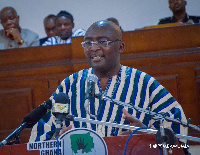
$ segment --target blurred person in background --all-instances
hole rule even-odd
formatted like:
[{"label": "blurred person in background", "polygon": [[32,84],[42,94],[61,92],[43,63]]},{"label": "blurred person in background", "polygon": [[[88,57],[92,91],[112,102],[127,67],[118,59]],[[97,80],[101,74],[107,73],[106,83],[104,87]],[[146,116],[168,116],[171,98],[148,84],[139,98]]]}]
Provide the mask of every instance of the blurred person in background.
[{"label": "blurred person in background", "polygon": [[69,12],[65,11],[61,11],[57,14],[56,19],[56,28],[57,36],[52,37],[48,39],[45,43],[42,44],[42,46],[52,45],[63,44],[70,44],[71,42],[71,37],[84,36],[85,34],[85,30],[81,29],[78,29],[75,31],[74,32],[72,31],[74,27],[74,19],[72,15]]},{"label": "blurred person in background", "polygon": [[194,24],[196,23],[200,23],[200,16],[191,16],[187,14],[186,9],[187,1],[185,0],[168,0],[170,10],[172,11],[173,15],[172,17],[168,17],[160,19],[158,24],[177,23],[175,22],[186,23]]},{"label": "blurred person in background", "polygon": [[43,38],[40,39],[40,45],[41,45],[51,37],[56,36],[57,32],[56,34],[56,24],[55,22],[56,16],[52,14],[49,14],[49,15],[45,17],[43,22],[45,31],[47,36]]},{"label": "blurred person in background", "polygon": [[19,22],[19,16],[16,11],[13,7],[4,7],[0,12],[0,18],[3,28],[4,29],[0,30],[0,49],[9,49],[18,48],[35,46],[39,46],[39,35],[34,32],[28,29],[24,29],[20,27]]}]

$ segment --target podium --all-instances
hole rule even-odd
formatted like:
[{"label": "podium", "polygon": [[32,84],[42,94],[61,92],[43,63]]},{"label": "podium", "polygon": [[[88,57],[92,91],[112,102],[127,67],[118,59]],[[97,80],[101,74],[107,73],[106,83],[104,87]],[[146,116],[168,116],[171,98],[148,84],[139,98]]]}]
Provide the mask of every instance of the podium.
[{"label": "podium", "polygon": [[[154,155],[158,155],[160,154],[159,149],[157,144],[156,146],[155,136],[151,134],[136,134],[132,136],[127,146],[126,153],[128,155]],[[109,155],[123,155],[126,142],[128,138],[128,136],[115,136],[113,137],[106,137],[102,138],[105,140],[107,146],[108,152]],[[18,144],[14,145],[7,145],[0,148],[0,154],[3,155],[17,155],[21,154],[26,155],[38,155],[40,154],[39,150],[33,151],[27,151],[27,144]],[[171,148],[172,152],[172,154],[184,155],[184,153],[181,145],[180,145],[177,140],[173,148]]]}]

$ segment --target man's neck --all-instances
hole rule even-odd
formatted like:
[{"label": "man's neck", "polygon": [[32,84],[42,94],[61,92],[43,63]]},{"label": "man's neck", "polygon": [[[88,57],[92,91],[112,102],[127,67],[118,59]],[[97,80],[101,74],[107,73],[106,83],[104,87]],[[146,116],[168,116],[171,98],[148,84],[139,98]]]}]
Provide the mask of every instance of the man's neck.
[{"label": "man's neck", "polygon": [[97,69],[98,70],[93,69],[93,73],[99,78],[108,78],[109,80],[109,78],[118,74],[120,70],[121,66],[120,64],[116,67],[114,68],[116,69],[111,70],[107,71],[109,70],[105,71],[101,71]]},{"label": "man's neck", "polygon": [[184,19],[186,15],[186,12],[184,11],[180,12],[178,12],[173,14],[177,21],[178,22],[182,22]]},{"label": "man's neck", "polygon": [[101,79],[100,82],[101,87],[102,91],[105,91],[106,87],[110,77],[117,75],[119,72],[121,67],[120,63],[114,70],[109,71],[105,71],[101,72],[102,71],[95,71],[94,69],[94,74],[99,78]]}]

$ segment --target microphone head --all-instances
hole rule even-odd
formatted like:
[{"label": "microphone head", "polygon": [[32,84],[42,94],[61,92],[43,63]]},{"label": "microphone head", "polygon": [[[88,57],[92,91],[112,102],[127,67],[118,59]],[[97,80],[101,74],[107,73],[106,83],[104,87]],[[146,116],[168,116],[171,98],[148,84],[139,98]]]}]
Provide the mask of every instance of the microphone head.
[{"label": "microphone head", "polygon": [[22,123],[26,123],[26,127],[29,128],[33,127],[42,117],[46,114],[47,110],[44,104],[41,105],[36,108],[30,113],[25,117],[24,118],[22,122]]},{"label": "microphone head", "polygon": [[55,98],[55,102],[52,108],[52,113],[56,116],[58,114],[62,114],[66,115],[69,114],[70,106],[70,102],[69,97],[66,93],[60,92],[60,94],[59,92]]},{"label": "microphone head", "polygon": [[92,74],[88,76],[87,83],[87,84],[86,99],[90,99],[90,98],[95,96],[95,84],[96,82],[97,84],[98,78],[96,75]]},{"label": "microphone head", "polygon": [[60,94],[59,92],[55,98],[55,103],[59,103],[64,104],[69,103],[69,97],[66,93],[60,92]]},{"label": "microphone head", "polygon": [[94,74],[90,74],[87,81],[91,81],[95,83],[97,83],[98,79],[98,77]]},{"label": "microphone head", "polygon": [[46,109],[51,109],[52,107],[52,101],[50,99],[46,101],[44,101],[44,105]]}]

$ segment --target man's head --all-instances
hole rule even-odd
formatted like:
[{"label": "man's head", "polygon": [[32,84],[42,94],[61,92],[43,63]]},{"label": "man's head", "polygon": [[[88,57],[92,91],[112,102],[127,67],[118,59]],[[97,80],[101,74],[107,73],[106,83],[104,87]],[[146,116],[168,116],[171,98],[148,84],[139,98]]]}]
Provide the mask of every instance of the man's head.
[{"label": "man's head", "polygon": [[[83,46],[86,59],[90,65],[94,70],[94,72],[100,72],[104,74],[111,74],[117,72],[120,67],[120,54],[123,50],[124,48],[124,44],[122,41],[122,33],[120,27],[115,24],[114,23],[107,20],[102,20],[104,21],[100,21],[96,22],[90,26],[86,32],[84,39],[84,43],[82,43]],[[97,44],[93,43],[96,42]]]},{"label": "man's head", "polygon": [[1,23],[5,31],[6,30],[11,29],[11,28],[15,28],[20,29],[19,22],[19,16],[17,14],[16,10],[14,8],[10,7],[7,7],[3,8],[0,12],[0,17]]},{"label": "man's head", "polygon": [[57,35],[61,37],[61,39],[66,40],[72,36],[72,30],[74,27],[74,21],[73,17],[69,12],[65,11],[61,11],[57,14],[56,19],[56,27]]},{"label": "man's head", "polygon": [[52,14],[49,15],[44,18],[44,25],[45,31],[47,35],[48,39],[50,37],[52,37],[56,35],[56,26],[55,22],[56,16]]},{"label": "man's head", "polygon": [[175,14],[185,12],[186,9],[185,8],[187,4],[188,3],[184,0],[168,0],[170,10],[174,13],[172,14]]}]

